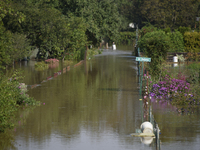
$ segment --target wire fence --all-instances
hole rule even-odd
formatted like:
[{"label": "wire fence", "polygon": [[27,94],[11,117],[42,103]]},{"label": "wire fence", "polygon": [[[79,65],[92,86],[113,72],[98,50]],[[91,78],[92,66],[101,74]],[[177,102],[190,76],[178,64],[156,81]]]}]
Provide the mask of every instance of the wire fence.
[{"label": "wire fence", "polygon": [[159,135],[160,135],[160,130],[158,126],[158,124],[155,119],[152,113],[152,108],[153,107],[149,106],[149,123],[150,121],[153,126],[155,137],[156,141],[155,139],[155,144],[156,150],[160,150],[161,148],[160,142],[161,143]]}]

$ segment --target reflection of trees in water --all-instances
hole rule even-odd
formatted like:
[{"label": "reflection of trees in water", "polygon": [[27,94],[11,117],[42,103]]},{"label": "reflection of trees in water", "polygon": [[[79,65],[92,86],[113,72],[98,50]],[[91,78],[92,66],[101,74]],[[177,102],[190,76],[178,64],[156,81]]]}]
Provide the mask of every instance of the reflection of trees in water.
[{"label": "reflection of trees in water", "polygon": [[14,144],[13,140],[14,142],[14,137],[13,132],[9,131],[5,132],[7,133],[0,133],[0,148],[1,150],[8,149],[13,149],[13,150],[17,148],[14,146]]},{"label": "reflection of trees in water", "polygon": [[9,129],[4,133],[0,133],[0,148],[1,150],[8,149],[18,149],[15,146],[14,138],[14,134],[17,130],[16,127],[23,127],[26,123],[27,117],[29,117],[30,112],[32,112],[34,110],[35,106],[27,107],[29,106],[24,106],[18,110],[16,114],[16,118],[13,118],[13,123],[15,124],[14,129],[9,130]]},{"label": "reflection of trees in water", "polygon": [[193,114],[189,115],[185,114],[181,115],[182,114],[177,113],[176,108],[173,106],[167,106],[167,104],[164,105],[163,103],[161,107],[160,108],[160,104],[158,104],[156,105],[158,106],[154,105],[153,110],[155,115],[154,115],[156,120],[159,124],[162,136],[161,137],[161,141],[163,142],[176,141],[174,140],[181,141],[192,141],[194,142],[199,134],[200,133],[196,132],[200,130],[199,123],[198,123],[200,120],[199,118],[200,110],[199,108],[195,109],[195,111]]},{"label": "reflection of trees in water", "polygon": [[[79,134],[81,126],[85,128],[85,129],[94,130],[94,134],[101,134],[107,128],[112,128],[113,131],[118,133],[123,132],[129,133],[135,130],[134,119],[134,97],[132,89],[137,86],[131,85],[136,82],[132,76],[133,72],[130,70],[129,66],[120,59],[116,60],[114,58],[105,56],[100,62],[95,61],[91,64],[89,61],[87,64],[87,73],[85,73],[83,66],[75,68],[53,80],[48,81],[39,87],[30,91],[30,95],[34,96],[38,100],[47,104],[45,106],[37,107],[27,120],[31,127],[27,127],[22,129],[25,135],[32,135],[36,141],[42,141],[44,138],[49,139],[51,134],[56,132],[63,136],[71,137],[70,135],[75,136]],[[118,89],[116,90],[100,90],[102,89]],[[138,127],[139,125],[141,122],[138,123]]]}]

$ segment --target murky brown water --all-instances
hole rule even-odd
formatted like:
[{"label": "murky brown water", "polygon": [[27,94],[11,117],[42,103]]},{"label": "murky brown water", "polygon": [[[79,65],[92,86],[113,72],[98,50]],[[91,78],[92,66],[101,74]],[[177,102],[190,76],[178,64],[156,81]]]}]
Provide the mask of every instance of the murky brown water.
[{"label": "murky brown water", "polygon": [[[25,83],[29,85],[39,84],[39,86],[29,90],[29,95],[42,102],[42,105],[31,109],[23,108],[25,109],[20,111],[16,121],[18,126],[10,133],[0,137],[3,141],[4,150],[10,149],[29,150],[81,150],[109,150],[113,149],[118,150],[130,150],[134,149],[141,150],[156,149],[152,145],[144,145],[139,137],[131,137],[129,133],[134,133],[137,128],[139,128],[142,122],[141,110],[139,101],[138,82],[137,73],[135,69],[136,65],[131,55],[131,51],[120,51],[104,50],[103,54],[96,57],[92,60],[86,63],[76,67],[71,67],[70,71],[63,72],[59,75],[54,75],[55,72],[62,70],[63,66],[43,72],[35,71],[34,66],[34,62],[30,61],[26,65],[22,64],[21,67],[24,71],[25,79]],[[162,149],[176,149],[176,150],[188,148],[198,150],[200,146],[200,124],[199,113],[191,116],[180,116],[174,112],[173,108],[159,105],[154,105],[153,111],[155,118],[159,125],[161,132]],[[51,80],[41,83],[45,78],[53,76]],[[13,138],[13,142],[9,141]]]}]

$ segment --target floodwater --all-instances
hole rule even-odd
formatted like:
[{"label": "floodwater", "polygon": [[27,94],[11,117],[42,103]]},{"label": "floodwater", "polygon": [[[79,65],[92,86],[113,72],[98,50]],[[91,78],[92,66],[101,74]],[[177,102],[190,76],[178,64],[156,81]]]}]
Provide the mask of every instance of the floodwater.
[{"label": "floodwater", "polygon": [[[0,136],[1,144],[0,149],[11,150],[13,149],[24,150],[109,150],[113,149],[118,150],[155,150],[154,141],[149,145],[142,143],[140,138],[129,135],[139,129],[142,122],[142,116],[139,98],[137,69],[137,65],[134,60],[134,56],[131,56],[131,48],[118,47],[117,51],[109,50],[104,50],[103,54],[99,55],[87,62],[75,67],[71,66],[70,70],[63,70],[64,66],[62,64],[57,68],[52,68],[46,71],[36,71],[34,67],[34,61],[24,62],[18,65],[24,72],[25,77],[24,81],[29,87],[29,95],[42,103],[41,106],[37,106],[32,108],[26,107],[19,111],[16,121],[17,126],[12,131]],[[157,103],[153,105],[153,114],[160,128],[161,132],[160,136],[162,150],[169,150],[173,149],[180,150],[187,149],[194,150],[198,150],[200,146],[200,122],[199,111],[189,116],[179,115],[173,107]]]}]

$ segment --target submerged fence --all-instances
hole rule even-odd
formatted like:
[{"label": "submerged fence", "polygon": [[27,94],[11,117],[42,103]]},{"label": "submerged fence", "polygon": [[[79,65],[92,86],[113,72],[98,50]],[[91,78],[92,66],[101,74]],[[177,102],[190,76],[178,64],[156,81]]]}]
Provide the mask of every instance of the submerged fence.
[{"label": "submerged fence", "polygon": [[155,139],[156,150],[160,150],[161,148],[160,142],[161,143],[159,135],[160,135],[160,130],[156,121],[154,118],[153,114],[152,113],[152,108],[150,105],[149,110],[149,123],[150,121],[153,126],[155,137],[156,141]]},{"label": "submerged fence", "polygon": [[[160,150],[161,148],[160,134],[160,130],[158,126],[158,124],[155,119],[152,112],[151,100],[149,96],[149,86],[148,88],[149,80],[148,82],[149,78],[148,71],[146,72],[145,79],[143,77],[144,71],[144,67],[142,63],[142,67],[141,71],[138,72],[139,78],[140,91],[139,93],[140,99],[140,103],[142,111],[142,122],[146,121],[150,122],[153,126],[153,130],[155,137],[155,141],[156,142],[152,143],[153,148],[154,146],[156,150]],[[138,70],[140,70],[140,65],[138,65]],[[144,79],[144,81],[142,80]]]}]

